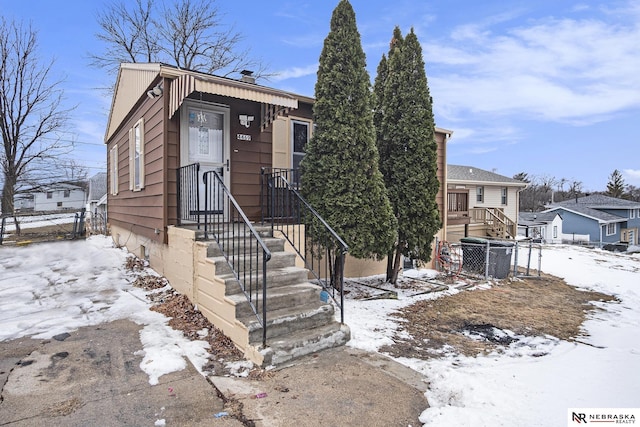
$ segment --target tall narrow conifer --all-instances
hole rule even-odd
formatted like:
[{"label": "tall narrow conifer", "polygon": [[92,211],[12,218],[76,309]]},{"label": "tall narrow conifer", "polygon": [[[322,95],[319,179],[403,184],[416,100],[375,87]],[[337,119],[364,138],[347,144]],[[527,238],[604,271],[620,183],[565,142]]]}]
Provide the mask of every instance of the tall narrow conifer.
[{"label": "tall narrow conifer", "polygon": [[348,0],[341,0],[332,15],[330,30],[321,53],[315,89],[314,119],[316,127],[301,165],[302,172],[301,179],[303,194],[308,201],[348,244],[350,254],[358,258],[381,258],[387,255],[395,240],[396,223],[379,168],[373,121],[371,86],[353,9]]},{"label": "tall narrow conifer", "polygon": [[435,139],[435,128],[432,106],[420,44],[413,30],[403,39],[400,30],[396,26],[388,55],[381,60],[375,84],[375,108],[377,144],[381,156],[380,166],[393,210],[398,222],[398,238],[394,250],[390,252],[387,280],[395,284],[401,265],[401,255],[424,261],[431,260],[432,241],[441,224],[436,198],[440,184],[437,178],[437,145]]}]

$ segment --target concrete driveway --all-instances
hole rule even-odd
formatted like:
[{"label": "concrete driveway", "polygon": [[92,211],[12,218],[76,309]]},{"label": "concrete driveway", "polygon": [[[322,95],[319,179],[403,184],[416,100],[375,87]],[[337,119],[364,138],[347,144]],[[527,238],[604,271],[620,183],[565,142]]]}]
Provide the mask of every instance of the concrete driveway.
[{"label": "concrete driveway", "polygon": [[224,410],[224,403],[213,386],[189,363],[187,369],[162,376],[158,385],[150,386],[148,376],[139,367],[142,357],[135,354],[142,349],[139,336],[140,325],[122,320],[89,327],[48,340],[22,339],[0,342],[0,426],[87,426],[91,425],[112,426],[152,426],[156,425],[179,426],[243,426],[241,422],[230,417],[214,418]]}]

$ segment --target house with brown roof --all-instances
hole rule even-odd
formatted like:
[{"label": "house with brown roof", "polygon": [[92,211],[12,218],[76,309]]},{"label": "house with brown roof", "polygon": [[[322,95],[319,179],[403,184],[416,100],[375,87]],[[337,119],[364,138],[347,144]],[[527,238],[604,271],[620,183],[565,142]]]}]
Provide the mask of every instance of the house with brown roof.
[{"label": "house with brown roof", "polygon": [[[174,288],[187,296],[211,322],[233,340],[248,358],[259,364],[277,364],[320,349],[343,344],[349,339],[349,328],[344,324],[343,277],[384,273],[385,264],[349,259],[346,245],[300,196],[297,190],[297,168],[313,130],[312,107],[315,99],[257,84],[248,71],[238,80],[181,69],[163,64],[122,64],[119,71],[105,136],[107,146],[109,226],[114,243],[149,261],[152,268],[169,279]],[[439,179],[444,183],[446,142],[452,132],[436,128],[439,151]],[[306,233],[321,227],[330,242],[323,248],[314,247]],[[442,188],[437,200],[444,216],[445,194]]]},{"label": "house with brown roof", "polygon": [[471,166],[455,165],[447,165],[447,215],[446,240],[454,242],[464,237],[489,237],[505,239],[513,239],[517,234],[517,222],[519,210],[519,192],[526,188],[526,183],[492,172]]}]

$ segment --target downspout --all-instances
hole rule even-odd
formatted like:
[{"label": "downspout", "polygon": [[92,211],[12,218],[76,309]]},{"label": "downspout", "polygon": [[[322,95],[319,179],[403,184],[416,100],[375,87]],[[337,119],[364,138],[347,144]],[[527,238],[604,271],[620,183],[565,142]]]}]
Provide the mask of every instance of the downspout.
[{"label": "downspout", "polygon": [[163,211],[162,215],[163,231],[163,244],[168,244],[169,207],[169,198],[168,194],[169,184],[169,161],[168,157],[169,151],[168,133],[169,121],[168,114],[171,85],[169,80],[163,77],[162,76],[161,83],[164,90],[162,112],[162,133],[162,152],[163,164],[162,169],[164,174],[162,195],[163,199]]},{"label": "downspout", "polygon": [[600,233],[599,240],[599,246],[601,250],[603,246],[603,225],[599,223],[599,235]]}]

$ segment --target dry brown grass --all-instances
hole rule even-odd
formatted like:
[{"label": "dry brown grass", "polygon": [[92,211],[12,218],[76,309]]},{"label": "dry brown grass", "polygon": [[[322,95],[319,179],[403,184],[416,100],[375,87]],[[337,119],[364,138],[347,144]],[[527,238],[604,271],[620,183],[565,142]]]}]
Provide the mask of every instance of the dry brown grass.
[{"label": "dry brown grass", "polygon": [[418,302],[401,310],[396,316],[407,321],[402,323],[405,331],[411,335],[411,340],[395,338],[396,345],[386,347],[381,350],[396,356],[426,358],[436,356],[446,345],[454,352],[470,356],[498,349],[501,344],[490,340],[480,340],[471,338],[462,332],[478,327],[485,328],[493,326],[499,329],[512,331],[519,335],[532,336],[541,336],[550,335],[563,340],[572,340],[582,335],[581,326],[588,312],[596,309],[591,301],[613,301],[613,297],[602,293],[582,291],[568,285],[561,279],[546,275],[538,280],[533,279],[505,281],[500,285],[486,289],[468,290],[454,295],[433,300]]}]

